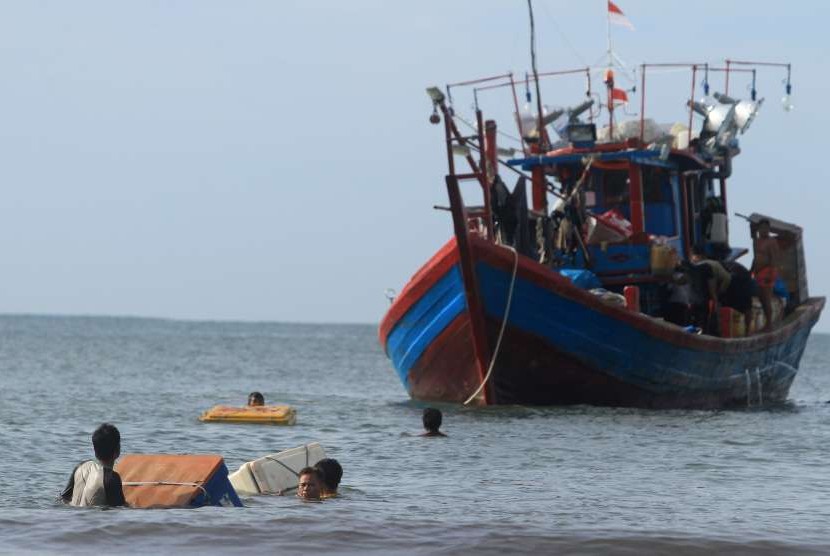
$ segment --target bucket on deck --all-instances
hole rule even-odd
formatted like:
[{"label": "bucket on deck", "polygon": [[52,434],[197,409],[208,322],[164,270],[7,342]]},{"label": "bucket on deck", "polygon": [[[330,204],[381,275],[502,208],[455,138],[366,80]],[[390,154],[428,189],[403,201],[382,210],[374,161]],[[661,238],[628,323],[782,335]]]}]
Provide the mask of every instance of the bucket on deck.
[{"label": "bucket on deck", "polygon": [[746,336],[745,319],[743,314],[729,307],[721,307],[718,314],[720,329],[720,336],[724,338],[736,338]]},{"label": "bucket on deck", "polygon": [[118,459],[115,468],[122,480],[124,496],[128,505],[135,508],[193,508],[205,506],[243,506],[228,478],[228,471],[221,456],[213,455],[127,454]]},{"label": "bucket on deck", "polygon": [[668,245],[655,243],[651,245],[650,254],[650,264],[652,273],[659,276],[668,276],[673,273],[676,263],[676,254],[674,249]]}]

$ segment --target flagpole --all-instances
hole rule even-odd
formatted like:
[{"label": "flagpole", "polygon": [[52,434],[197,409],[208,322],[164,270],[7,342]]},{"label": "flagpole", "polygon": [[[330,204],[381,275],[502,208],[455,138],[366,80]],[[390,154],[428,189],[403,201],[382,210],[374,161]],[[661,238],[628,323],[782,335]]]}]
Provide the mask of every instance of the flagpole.
[{"label": "flagpole", "polygon": [[608,67],[611,68],[613,64],[613,54],[611,41],[610,24],[610,12],[608,8],[608,0],[604,0],[605,5],[606,17],[607,43]]}]

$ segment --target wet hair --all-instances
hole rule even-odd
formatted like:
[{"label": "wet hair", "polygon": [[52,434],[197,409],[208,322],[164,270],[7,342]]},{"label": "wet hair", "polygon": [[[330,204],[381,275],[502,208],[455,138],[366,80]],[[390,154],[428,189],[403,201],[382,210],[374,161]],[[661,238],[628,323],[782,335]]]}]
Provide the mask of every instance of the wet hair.
[{"label": "wet hair", "polygon": [[263,394],[257,391],[249,393],[248,400],[248,405],[264,405],[264,398]]},{"label": "wet hair", "polygon": [[322,474],[322,478],[325,488],[330,491],[336,491],[341,480],[343,472],[342,467],[336,459],[326,458],[317,462],[313,467]]},{"label": "wet hair", "polygon": [[109,461],[114,459],[120,450],[120,433],[114,425],[107,423],[103,423],[93,432],[92,441],[96,458],[102,461]]},{"label": "wet hair", "polygon": [[442,415],[441,411],[435,408],[426,408],[423,412],[423,425],[426,430],[432,432],[437,432],[442,423]]},{"label": "wet hair", "polygon": [[315,476],[320,483],[324,483],[324,478],[322,473],[319,469],[312,467],[305,467],[300,470],[298,474],[298,478],[304,475],[308,475],[309,474]]}]

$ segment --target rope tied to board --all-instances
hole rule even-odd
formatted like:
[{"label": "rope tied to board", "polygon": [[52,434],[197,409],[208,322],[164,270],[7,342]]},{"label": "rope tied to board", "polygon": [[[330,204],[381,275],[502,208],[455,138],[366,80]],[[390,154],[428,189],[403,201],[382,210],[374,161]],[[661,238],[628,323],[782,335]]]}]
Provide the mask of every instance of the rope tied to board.
[{"label": "rope tied to board", "polygon": [[195,487],[202,491],[206,499],[210,498],[209,494],[202,484],[197,482],[187,482],[165,481],[127,481],[122,483],[122,486],[178,486]]}]

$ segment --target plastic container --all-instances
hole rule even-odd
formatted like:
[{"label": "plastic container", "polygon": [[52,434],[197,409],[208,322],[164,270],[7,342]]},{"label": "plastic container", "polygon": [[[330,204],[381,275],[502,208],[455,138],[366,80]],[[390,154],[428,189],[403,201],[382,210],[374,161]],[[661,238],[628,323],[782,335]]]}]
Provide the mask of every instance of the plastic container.
[{"label": "plastic container", "polygon": [[659,276],[669,276],[673,273],[676,262],[676,255],[673,248],[664,244],[652,244],[650,252],[650,264],[652,273]]}]

